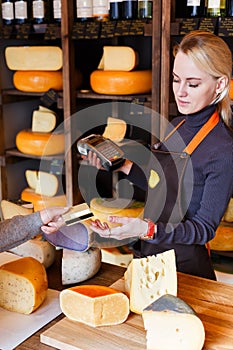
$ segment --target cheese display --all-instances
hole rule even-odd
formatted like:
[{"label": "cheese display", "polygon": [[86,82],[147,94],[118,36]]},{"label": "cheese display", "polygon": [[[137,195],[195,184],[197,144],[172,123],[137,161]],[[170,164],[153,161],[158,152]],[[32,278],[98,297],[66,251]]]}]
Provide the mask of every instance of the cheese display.
[{"label": "cheese display", "polygon": [[30,129],[20,130],[16,137],[16,145],[19,151],[26,154],[37,156],[47,156],[59,154],[64,153],[65,146],[64,139],[64,134],[60,133],[59,134],[53,133],[34,132]]},{"label": "cheese display", "polygon": [[63,290],[60,294],[60,306],[63,313],[71,320],[81,322],[93,327],[112,325],[123,323],[127,318],[129,314],[129,301],[127,295],[112,288],[98,285],[82,285]]},{"label": "cheese display", "polygon": [[55,196],[58,190],[58,179],[56,175],[42,171],[30,170],[26,170],[25,174],[26,176],[27,181],[30,188],[34,189],[36,194],[40,194],[44,196],[48,196],[50,197]]},{"label": "cheese display", "polygon": [[90,84],[93,91],[100,94],[117,95],[122,95],[141,94],[150,93],[152,88],[152,74],[151,70],[138,70],[128,72],[120,71],[110,71],[96,70],[91,73],[90,78]]},{"label": "cheese display", "polygon": [[32,213],[33,212],[33,208],[28,208],[14,203],[6,200],[2,200],[1,203],[1,209],[3,217],[3,219],[9,219],[17,215],[28,215]]},{"label": "cheese display", "polygon": [[31,257],[25,257],[4,264],[0,266],[0,307],[4,308],[8,310],[24,314],[29,314],[38,309],[45,299],[47,294],[48,287],[48,283],[46,271],[43,265],[35,259]]},{"label": "cheese display", "polygon": [[101,266],[101,253],[99,249],[90,248],[90,249],[84,252],[80,252],[66,249],[63,249],[62,262],[62,284],[64,285],[76,283],[87,280],[95,275],[99,270]]},{"label": "cheese display", "polygon": [[127,125],[125,121],[117,118],[109,117],[107,119],[107,125],[105,128],[103,135],[106,138],[108,138],[115,142],[119,142],[123,140],[125,136],[127,128]]},{"label": "cheese display", "polygon": [[28,187],[24,189],[21,193],[21,200],[28,202],[33,204],[33,207],[34,211],[38,211],[49,207],[56,206],[66,206],[66,197],[65,195],[61,195],[50,197],[35,193],[35,190],[32,189]]},{"label": "cheese display", "polygon": [[129,265],[124,275],[125,283],[125,290],[130,300],[130,310],[138,314],[142,314],[142,311],[154,301],[165,294],[171,294],[175,296],[177,295],[177,278],[175,256],[174,250],[170,250],[155,256],[150,256],[139,259],[133,259]]},{"label": "cheese display", "polygon": [[56,123],[57,119],[56,114],[48,109],[41,109],[41,105],[39,108],[39,110],[34,110],[32,116],[32,132],[44,132],[48,133],[52,131],[53,131],[56,126]]},{"label": "cheese display", "polygon": [[54,46],[11,46],[6,48],[5,52],[6,64],[10,70],[21,70],[28,71],[32,70],[51,71],[56,71],[61,69],[63,64],[62,51],[60,47]]},{"label": "cheese display", "polygon": [[121,198],[110,198],[106,199],[97,197],[90,200],[90,208],[96,219],[97,218],[103,222],[107,222],[110,227],[118,226],[120,224],[115,224],[108,221],[108,216],[111,215],[123,216],[134,217],[143,217],[144,207],[144,203],[142,202]]},{"label": "cheese display", "polygon": [[102,262],[104,262],[120,266],[127,267],[132,260],[133,258],[133,253],[129,249],[127,246],[118,246],[120,247],[106,248],[102,248],[101,250]]},{"label": "cheese display", "polygon": [[137,54],[134,49],[128,46],[104,46],[103,49],[103,55],[99,64],[98,69],[117,71],[130,71],[134,69],[137,65],[138,61],[138,57]]},{"label": "cheese display", "polygon": [[15,88],[21,91],[26,92],[45,92],[51,89],[58,91],[63,89],[62,71],[16,71],[13,75],[13,83]]},{"label": "cheese display", "polygon": [[44,265],[45,269],[52,265],[55,259],[55,251],[56,251],[55,247],[48,242],[44,240],[40,234],[33,239],[29,240],[26,242],[16,247],[9,250],[9,251],[22,257],[30,257],[34,258]]},{"label": "cheese display", "polygon": [[192,307],[179,298],[168,294],[161,297],[151,304],[151,305],[144,309],[142,315],[145,329],[147,333],[146,335],[147,341],[147,350],[202,350],[205,340],[205,330],[202,322]]}]

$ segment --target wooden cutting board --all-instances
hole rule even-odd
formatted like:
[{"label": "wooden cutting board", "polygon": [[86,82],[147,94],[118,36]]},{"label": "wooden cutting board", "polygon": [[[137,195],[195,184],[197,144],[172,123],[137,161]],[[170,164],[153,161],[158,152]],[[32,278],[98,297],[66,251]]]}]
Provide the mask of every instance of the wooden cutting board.
[{"label": "wooden cutting board", "polygon": [[[191,305],[195,310],[203,322],[206,333],[206,337],[204,350],[233,350],[233,286],[188,275],[178,273],[178,296]],[[77,322],[70,321],[66,317],[46,331],[42,333],[40,339],[42,343],[52,346],[57,349],[66,350],[146,350],[146,334],[141,316],[131,313],[128,319],[125,323],[119,325],[93,328]],[[115,289],[124,290],[124,282],[122,278],[112,285]]]}]

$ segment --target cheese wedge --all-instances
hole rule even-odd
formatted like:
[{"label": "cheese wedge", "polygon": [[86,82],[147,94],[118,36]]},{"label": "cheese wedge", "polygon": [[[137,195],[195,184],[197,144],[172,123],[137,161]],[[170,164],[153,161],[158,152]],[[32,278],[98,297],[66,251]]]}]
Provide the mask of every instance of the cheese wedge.
[{"label": "cheese wedge", "polygon": [[202,322],[192,307],[179,298],[168,294],[161,297],[145,309],[143,311],[142,315],[145,329],[147,333],[146,337],[147,339],[147,350],[201,350],[203,347],[205,339],[205,330]]},{"label": "cheese wedge", "polygon": [[224,215],[223,220],[227,222],[233,222],[233,198],[231,198],[227,208]]},{"label": "cheese wedge", "polygon": [[36,191],[31,188],[25,188],[21,193],[21,199],[26,202],[31,203],[33,204],[33,208],[35,212],[49,207],[56,206],[66,206],[66,197],[65,195],[61,195],[49,197],[50,196],[44,196],[40,194],[35,193],[35,192]]},{"label": "cheese wedge", "polygon": [[99,249],[91,248],[85,252],[81,252],[65,249],[63,249],[62,264],[62,284],[64,285],[78,283],[86,280],[94,276],[99,270],[101,266],[101,253]]},{"label": "cheese wedge", "polygon": [[26,170],[25,174],[28,184],[30,188],[34,189],[36,194],[40,194],[44,196],[48,196],[51,197],[56,195],[58,188],[58,180],[56,176],[56,175],[49,173],[41,171],[30,170]]},{"label": "cheese wedge", "polygon": [[107,125],[104,131],[103,136],[106,138],[108,138],[115,142],[119,142],[123,140],[125,136],[127,128],[127,125],[125,121],[117,118],[109,117],[108,117],[107,121]]},{"label": "cheese wedge", "polygon": [[32,213],[33,211],[33,209],[31,208],[27,208],[16,204],[6,200],[2,200],[1,203],[1,209],[3,217],[3,219],[9,219],[17,215],[28,215]]},{"label": "cheese wedge", "polygon": [[32,132],[45,132],[49,133],[49,132],[53,131],[56,125],[56,116],[54,113],[37,110],[35,110],[34,112],[33,110],[32,121]]},{"label": "cheese wedge", "polygon": [[133,253],[131,252],[127,246],[119,246],[121,247],[106,248],[102,248],[101,250],[102,262],[108,263],[120,266],[127,267],[132,260],[133,258]]},{"label": "cheese wedge", "polygon": [[112,71],[130,71],[134,69],[137,65],[138,63],[138,58],[137,54],[134,49],[128,46],[104,46],[103,49],[103,55],[99,64],[98,69],[100,69]]},{"label": "cheese wedge", "polygon": [[48,284],[46,271],[43,265],[35,259],[31,257],[24,257],[7,263],[0,266],[0,307],[4,308],[8,310],[24,314],[29,314],[38,309],[45,299],[47,294]]},{"label": "cheese wedge", "polygon": [[142,311],[154,301],[165,294],[171,294],[175,296],[177,295],[177,278],[175,256],[174,250],[170,250],[155,256],[149,256],[145,258],[137,259],[133,259],[129,265],[124,275],[125,283],[125,290],[130,300],[130,310],[138,314],[142,314]]},{"label": "cheese wedge", "polygon": [[129,301],[127,295],[112,288],[98,285],[82,285],[63,290],[60,294],[60,306],[63,313],[71,320],[81,322],[90,326],[94,327],[112,325],[123,323],[127,318],[129,314]]},{"label": "cheese wedge", "polygon": [[211,250],[222,251],[233,251],[233,223],[222,221],[221,221],[216,231],[215,237],[211,240],[209,241],[209,245]]},{"label": "cheese wedge", "polygon": [[56,71],[61,69],[63,64],[62,51],[60,47],[54,46],[11,46],[6,48],[5,52],[6,64],[10,70],[21,70],[28,71],[32,70],[37,71]]},{"label": "cheese wedge", "polygon": [[30,71],[32,70],[27,71],[17,70],[13,75],[13,83],[16,89],[25,92],[46,92],[51,89],[58,91],[63,89],[62,71]]}]

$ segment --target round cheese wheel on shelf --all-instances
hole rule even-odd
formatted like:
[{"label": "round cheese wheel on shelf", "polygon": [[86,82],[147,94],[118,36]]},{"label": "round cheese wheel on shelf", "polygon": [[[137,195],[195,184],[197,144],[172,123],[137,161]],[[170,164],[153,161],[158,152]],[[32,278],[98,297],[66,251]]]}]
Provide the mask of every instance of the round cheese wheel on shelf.
[{"label": "round cheese wheel on shelf", "polygon": [[91,73],[90,78],[90,84],[93,91],[100,94],[117,95],[124,95],[139,94],[150,93],[152,88],[152,74],[151,70],[142,70],[126,72],[124,71],[112,71],[96,70]]},{"label": "round cheese wheel on shelf", "polygon": [[13,83],[16,89],[17,89],[24,92],[45,92],[49,90],[50,89],[58,90],[62,90],[63,86],[62,75],[62,71],[16,71],[13,76]]},{"label": "round cheese wheel on shelf", "polygon": [[59,154],[63,153],[65,148],[64,143],[64,134],[47,133],[37,132],[33,132],[29,129],[25,129],[20,131],[16,136],[16,145],[19,151],[25,154],[37,156],[46,156]]},{"label": "round cheese wheel on shelf", "polygon": [[38,211],[49,207],[56,206],[66,206],[66,196],[64,195],[60,195],[52,197],[41,195],[34,192],[36,191],[30,188],[25,188],[21,193],[21,199],[26,202],[32,203],[34,211]]},{"label": "round cheese wheel on shelf", "polygon": [[209,240],[209,245],[211,250],[222,251],[233,251],[233,223],[230,223],[222,221],[218,227],[216,231],[215,237],[210,241]]}]

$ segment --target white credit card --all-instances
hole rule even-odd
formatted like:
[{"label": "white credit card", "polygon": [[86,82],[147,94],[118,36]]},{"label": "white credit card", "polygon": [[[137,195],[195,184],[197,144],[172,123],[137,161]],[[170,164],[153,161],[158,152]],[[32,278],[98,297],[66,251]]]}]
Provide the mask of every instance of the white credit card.
[{"label": "white credit card", "polygon": [[89,207],[86,203],[82,203],[72,207],[69,211],[69,212],[63,215],[63,219],[64,219],[67,226],[73,225],[74,224],[78,222],[86,220],[94,216]]}]

